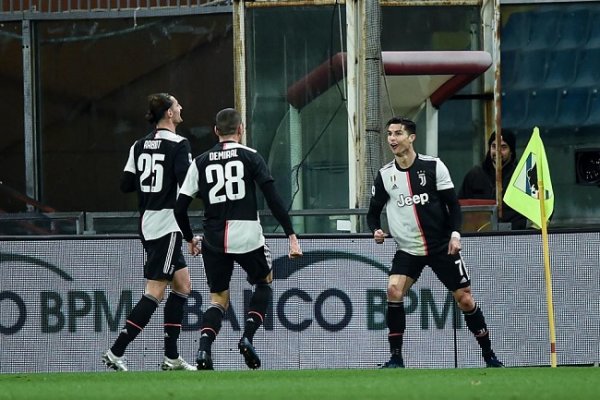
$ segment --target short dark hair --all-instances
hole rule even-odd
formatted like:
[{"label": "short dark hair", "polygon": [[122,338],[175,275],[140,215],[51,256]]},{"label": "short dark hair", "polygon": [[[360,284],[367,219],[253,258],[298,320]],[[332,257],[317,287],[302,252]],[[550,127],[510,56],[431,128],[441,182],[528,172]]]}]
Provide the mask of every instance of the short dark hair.
[{"label": "short dark hair", "polygon": [[407,131],[411,134],[416,134],[416,126],[415,122],[407,118],[399,116],[394,116],[396,117],[393,117],[386,123],[385,128],[387,130],[391,124],[400,124],[404,126]]},{"label": "short dark hair", "polygon": [[148,110],[145,116],[146,120],[151,124],[155,124],[163,118],[165,113],[174,103],[171,95],[167,93],[156,93],[148,96]]},{"label": "short dark hair", "polygon": [[235,133],[241,123],[241,117],[240,113],[236,110],[232,108],[225,108],[217,113],[216,118],[216,127],[219,135],[224,136],[230,135]]}]

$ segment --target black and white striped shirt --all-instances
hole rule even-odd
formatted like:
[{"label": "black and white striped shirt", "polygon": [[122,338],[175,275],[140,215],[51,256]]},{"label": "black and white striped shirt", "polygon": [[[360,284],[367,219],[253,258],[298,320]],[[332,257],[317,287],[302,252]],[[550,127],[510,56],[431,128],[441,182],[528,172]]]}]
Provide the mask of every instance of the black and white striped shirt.
[{"label": "black and white striped shirt", "polygon": [[460,209],[448,169],[439,158],[418,154],[410,168],[403,169],[394,161],[387,164],[379,170],[373,185],[371,201],[367,218],[369,227],[373,231],[381,228],[380,214],[385,205],[390,234],[394,237],[399,249],[413,255],[427,255],[446,250],[452,231],[459,231],[460,223]]},{"label": "black and white striped shirt", "polygon": [[203,224],[204,232],[203,245],[207,245],[216,250],[228,253],[245,253],[256,249],[264,245],[265,241],[258,214],[256,194],[256,185],[262,186],[273,179],[263,158],[256,150],[233,141],[225,141],[217,144],[212,148],[196,158],[190,167],[183,185],[179,194],[202,199],[205,211]]},{"label": "black and white striped shirt", "polygon": [[159,129],[137,141],[131,146],[128,159],[124,169],[121,189],[126,192],[137,191],[141,216],[141,233],[144,240],[150,240],[157,239],[167,234],[180,231],[173,213],[179,187],[183,182],[188,168],[191,162],[191,148],[188,140],[183,137],[165,129]]}]

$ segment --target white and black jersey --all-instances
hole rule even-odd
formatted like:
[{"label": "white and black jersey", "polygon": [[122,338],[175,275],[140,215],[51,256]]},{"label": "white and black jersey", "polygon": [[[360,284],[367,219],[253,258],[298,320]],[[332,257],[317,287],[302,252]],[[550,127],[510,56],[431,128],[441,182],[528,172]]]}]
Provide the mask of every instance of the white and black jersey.
[{"label": "white and black jersey", "polygon": [[[256,194],[256,184],[262,189],[269,206],[288,234],[293,233],[290,221],[281,201],[274,191],[273,179],[263,158],[256,150],[233,141],[223,141],[196,158],[190,167],[180,193],[180,198],[185,196],[202,198],[205,208],[203,225],[204,231],[203,246],[206,245],[217,251],[227,253],[246,253],[263,246],[265,242],[258,214]],[[184,198],[178,201],[177,217],[186,240],[191,240],[192,230],[188,229],[189,223],[182,218],[189,203],[182,206],[182,210],[178,210],[180,202],[185,202]]]},{"label": "white and black jersey", "polygon": [[401,169],[395,161],[386,164],[378,172],[372,190],[372,196],[367,218],[370,229],[374,231],[381,228],[380,215],[384,205],[386,208],[387,218],[390,231],[398,245],[399,250],[417,256],[433,254],[442,251],[446,251],[452,231],[459,231],[461,217],[459,205],[448,169],[439,158],[417,154],[415,161],[408,169]]},{"label": "white and black jersey", "polygon": [[183,183],[186,173],[191,162],[191,148],[188,140],[166,129],[159,129],[137,141],[131,146],[128,159],[124,169],[121,185],[121,189],[126,192],[137,191],[141,216],[141,233],[144,240],[151,240],[159,238],[169,233],[180,231],[173,213],[179,186]]}]

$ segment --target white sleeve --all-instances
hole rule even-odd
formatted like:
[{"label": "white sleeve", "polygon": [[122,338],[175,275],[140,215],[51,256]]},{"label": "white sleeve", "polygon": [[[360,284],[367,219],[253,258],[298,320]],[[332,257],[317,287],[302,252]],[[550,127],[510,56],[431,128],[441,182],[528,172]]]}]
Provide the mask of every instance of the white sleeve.
[{"label": "white sleeve", "polygon": [[198,193],[199,189],[199,172],[195,162],[192,162],[189,167],[184,181],[179,193],[194,198],[197,193]]},{"label": "white sleeve", "polygon": [[455,188],[453,183],[448,169],[443,162],[439,159],[437,159],[436,168],[436,182],[437,190],[440,191],[448,189]]},{"label": "white sleeve", "polygon": [[131,147],[129,153],[128,159],[124,168],[125,173],[126,172],[130,172],[134,174],[136,173],[136,169],[134,157],[134,152],[135,142]]}]

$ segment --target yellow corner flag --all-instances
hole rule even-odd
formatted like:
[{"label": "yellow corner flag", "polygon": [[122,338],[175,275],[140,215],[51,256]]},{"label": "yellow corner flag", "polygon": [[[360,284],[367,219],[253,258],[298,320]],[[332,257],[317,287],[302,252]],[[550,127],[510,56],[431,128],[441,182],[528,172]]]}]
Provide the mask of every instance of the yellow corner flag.
[{"label": "yellow corner flag", "polygon": [[557,367],[556,334],[555,330],[552,289],[552,281],[550,265],[550,255],[548,241],[547,224],[548,216],[552,214],[554,207],[554,197],[547,160],[544,147],[540,137],[538,127],[534,127],[533,133],[523,155],[514,172],[504,196],[504,202],[533,222],[536,227],[541,228],[544,260],[544,266],[546,286],[546,294],[550,339],[551,367]]},{"label": "yellow corner flag", "polygon": [[[537,228],[542,227],[542,217],[546,222],[553,211],[554,207],[554,195],[550,178],[550,173],[543,143],[539,134],[539,130],[536,126],[523,154],[512,176],[504,196],[504,202],[512,208],[532,221]],[[543,208],[540,199],[540,186],[545,191]],[[543,181],[543,185],[539,185],[539,181]],[[543,218],[541,211],[545,211]]]}]

